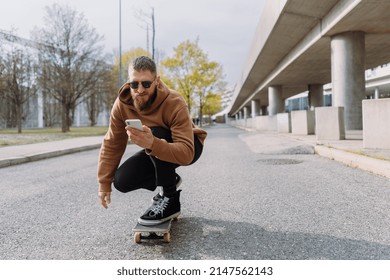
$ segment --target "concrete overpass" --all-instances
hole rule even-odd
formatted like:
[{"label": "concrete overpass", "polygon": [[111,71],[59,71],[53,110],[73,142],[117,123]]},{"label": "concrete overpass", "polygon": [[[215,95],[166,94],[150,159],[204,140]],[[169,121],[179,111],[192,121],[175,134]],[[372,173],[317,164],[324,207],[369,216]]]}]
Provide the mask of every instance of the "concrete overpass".
[{"label": "concrete overpass", "polygon": [[332,82],[333,96],[333,106],[343,108],[345,119],[345,129],[350,130],[362,129],[362,101],[365,97],[365,70],[390,62],[390,0],[328,0],[324,1],[310,0],[268,0],[259,22],[253,43],[248,56],[247,61],[237,85],[229,112],[229,116],[234,116],[249,108],[252,117],[260,115],[276,115],[283,112],[283,103],[285,99],[309,89],[309,98],[313,107],[321,107],[322,85]]}]

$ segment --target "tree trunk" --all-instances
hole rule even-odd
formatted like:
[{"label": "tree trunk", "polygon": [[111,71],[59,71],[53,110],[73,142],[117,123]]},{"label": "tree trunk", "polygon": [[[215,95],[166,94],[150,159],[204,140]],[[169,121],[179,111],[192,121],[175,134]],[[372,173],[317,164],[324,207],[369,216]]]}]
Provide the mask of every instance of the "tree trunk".
[{"label": "tree trunk", "polygon": [[200,99],[199,112],[199,126],[202,127],[203,119],[203,105],[202,98],[200,95]]},{"label": "tree trunk", "polygon": [[90,124],[92,127],[96,125],[97,111],[97,102],[96,98],[97,98],[95,93],[91,95],[90,100]]},{"label": "tree trunk", "polygon": [[16,117],[17,127],[18,133],[22,133],[22,105],[18,104],[16,104]]},{"label": "tree trunk", "polygon": [[70,113],[70,108],[66,105],[68,104],[62,104],[62,132],[65,133],[70,131],[70,123],[69,125],[70,119],[69,121],[70,117],[69,115]]}]

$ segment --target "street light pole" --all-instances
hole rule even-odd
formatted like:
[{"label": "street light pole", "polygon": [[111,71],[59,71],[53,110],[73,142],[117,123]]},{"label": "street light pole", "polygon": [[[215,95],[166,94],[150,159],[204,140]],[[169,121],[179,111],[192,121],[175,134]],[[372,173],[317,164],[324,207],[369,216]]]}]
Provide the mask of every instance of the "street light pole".
[{"label": "street light pole", "polygon": [[121,35],[122,37],[121,26],[121,0],[119,0],[119,81],[118,79],[119,87],[123,86],[122,85],[122,40]]}]

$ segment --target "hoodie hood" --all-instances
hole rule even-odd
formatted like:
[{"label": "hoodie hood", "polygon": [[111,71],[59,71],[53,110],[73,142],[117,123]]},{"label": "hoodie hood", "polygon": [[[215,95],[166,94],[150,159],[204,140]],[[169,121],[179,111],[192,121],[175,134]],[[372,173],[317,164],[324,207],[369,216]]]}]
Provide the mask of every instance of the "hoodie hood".
[{"label": "hoodie hood", "polygon": [[170,90],[161,79],[157,87],[157,91],[155,99],[151,105],[151,106],[141,111],[136,108],[133,104],[133,100],[131,96],[131,89],[129,84],[127,83],[122,86],[119,91],[118,97],[120,101],[121,102],[125,104],[132,110],[142,115],[145,115],[153,113],[163,102],[168,96],[170,94]]}]

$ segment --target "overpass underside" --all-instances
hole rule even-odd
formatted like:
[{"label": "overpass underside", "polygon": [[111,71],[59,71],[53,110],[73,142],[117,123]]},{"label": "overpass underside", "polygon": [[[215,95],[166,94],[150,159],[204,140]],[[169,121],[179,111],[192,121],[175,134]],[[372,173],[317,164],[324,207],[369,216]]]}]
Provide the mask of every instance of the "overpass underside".
[{"label": "overpass underside", "polygon": [[249,114],[253,117],[263,115],[273,116],[284,112],[284,100],[290,97],[305,91],[309,92],[310,109],[322,106],[323,85],[331,83],[332,87],[332,107],[342,108],[342,125],[348,130],[361,130],[363,126],[362,100],[366,99],[365,84],[365,70],[390,62],[390,1],[386,0],[329,0],[325,1],[309,0],[268,0],[258,25],[255,37],[240,80],[237,84],[229,114],[240,118]]}]

